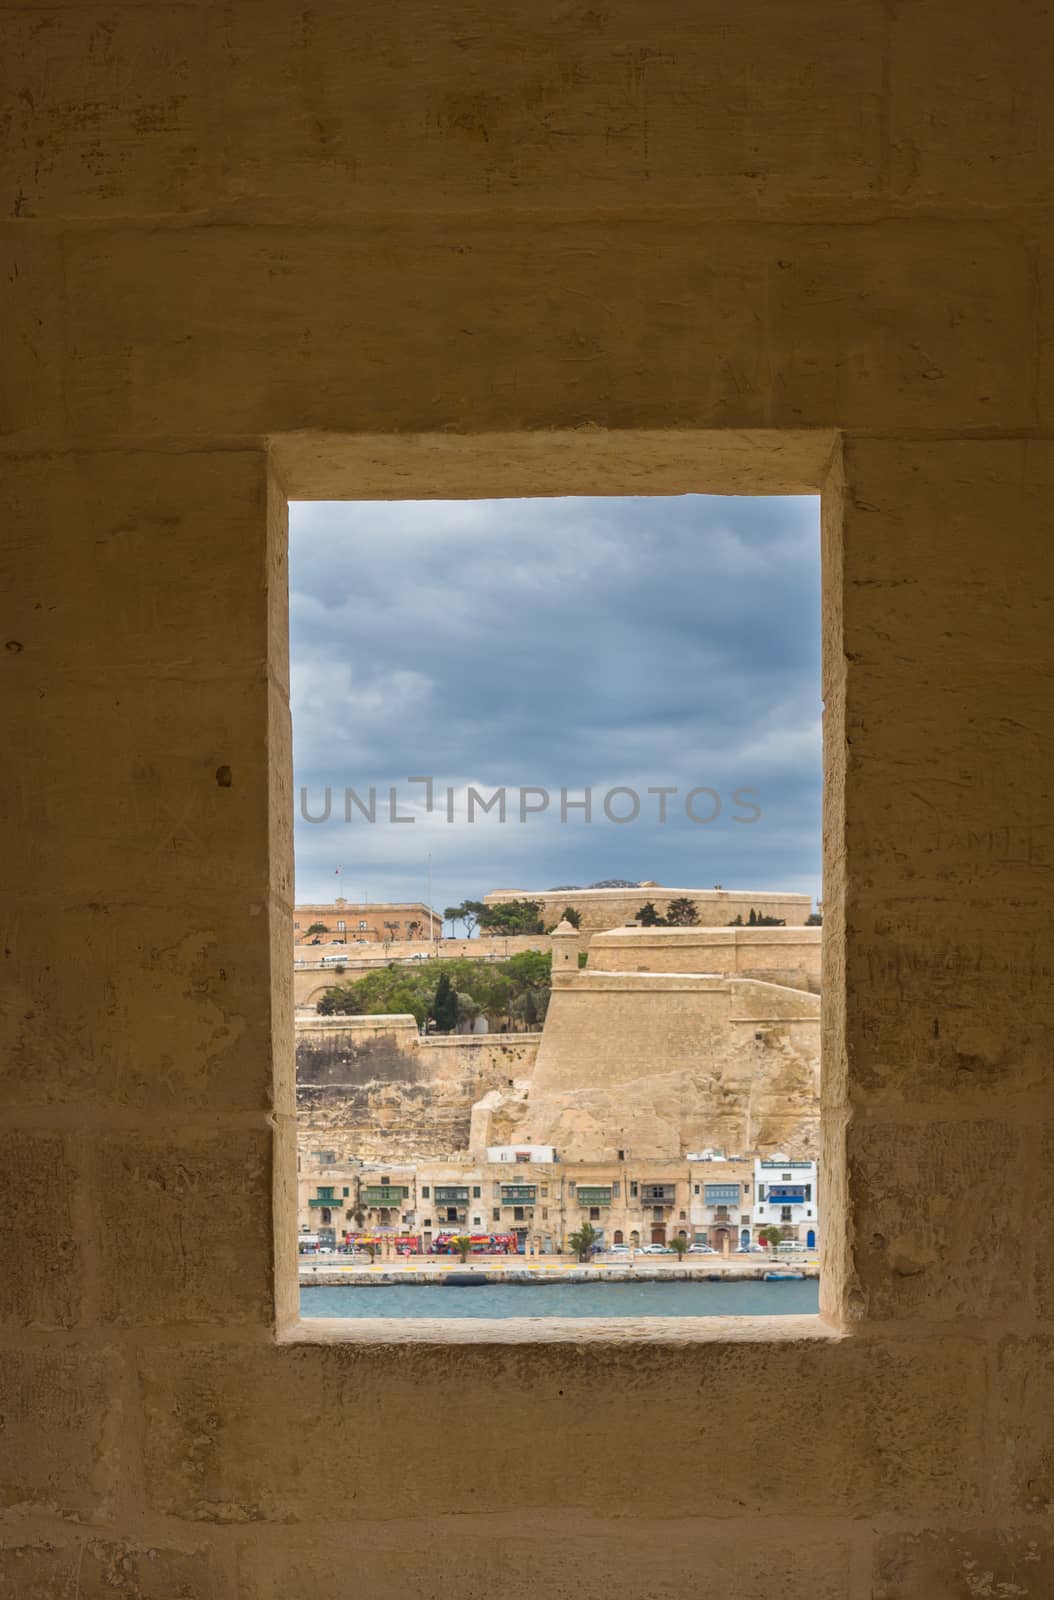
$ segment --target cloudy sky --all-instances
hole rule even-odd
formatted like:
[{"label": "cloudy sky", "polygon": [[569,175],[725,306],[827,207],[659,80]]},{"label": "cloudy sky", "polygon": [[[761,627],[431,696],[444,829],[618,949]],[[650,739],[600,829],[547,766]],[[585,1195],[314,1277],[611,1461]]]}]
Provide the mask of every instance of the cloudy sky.
[{"label": "cloudy sky", "polygon": [[[689,497],[448,502],[307,503],[291,507],[291,628],[298,900],[426,900],[429,855],[436,908],[501,887],[537,889],[617,877],[676,886],[798,890],[820,896],[819,502],[812,498]],[[467,817],[469,785],[487,798],[504,786],[506,810]],[[561,788],[572,802],[591,790],[592,820],[570,807],[561,821]],[[345,789],[352,788],[367,807],[376,794],[373,824],[353,805],[345,821]],[[434,779],[431,813],[424,786],[410,777]]]}]

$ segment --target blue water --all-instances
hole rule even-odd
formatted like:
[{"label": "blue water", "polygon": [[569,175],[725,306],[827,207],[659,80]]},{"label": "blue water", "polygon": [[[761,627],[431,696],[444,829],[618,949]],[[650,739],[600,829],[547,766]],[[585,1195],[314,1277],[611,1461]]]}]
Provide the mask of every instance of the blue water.
[{"label": "blue water", "polygon": [[518,1285],[487,1285],[464,1288],[447,1285],[342,1286],[301,1288],[301,1311],[304,1318],[339,1317],[405,1318],[674,1317],[732,1315],[816,1314],[818,1307],[818,1279],[774,1282],[673,1282]]}]

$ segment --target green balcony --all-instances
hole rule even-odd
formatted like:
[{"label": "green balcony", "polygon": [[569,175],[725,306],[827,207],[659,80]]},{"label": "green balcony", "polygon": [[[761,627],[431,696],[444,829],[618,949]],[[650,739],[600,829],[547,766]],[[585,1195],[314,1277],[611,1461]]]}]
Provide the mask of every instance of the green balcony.
[{"label": "green balcony", "polygon": [[501,1203],[505,1205],[513,1204],[519,1205],[536,1203],[537,1185],[508,1185],[502,1184],[501,1189]]},{"label": "green balcony", "polygon": [[434,1191],[434,1197],[437,1204],[456,1205],[462,1205],[467,1204],[469,1197],[469,1186],[435,1186]]},{"label": "green balcony", "polygon": [[576,1197],[580,1205],[591,1206],[610,1205],[612,1201],[612,1186],[583,1186],[579,1185],[576,1192]]},{"label": "green balcony", "polygon": [[327,1208],[334,1209],[340,1207],[341,1201],[333,1197],[313,1197],[308,1200],[308,1205],[310,1209],[316,1209]]},{"label": "green balcony", "polygon": [[396,1206],[409,1197],[409,1190],[408,1186],[390,1185],[367,1185],[362,1192],[366,1206]]}]

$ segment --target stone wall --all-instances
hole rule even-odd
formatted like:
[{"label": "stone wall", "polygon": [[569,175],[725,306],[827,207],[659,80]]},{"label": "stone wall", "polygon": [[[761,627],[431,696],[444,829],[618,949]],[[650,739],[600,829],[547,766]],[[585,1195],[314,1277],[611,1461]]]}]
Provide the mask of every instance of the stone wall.
[{"label": "stone wall", "polygon": [[[2,1582],[20,1600],[181,1592],[200,1600],[328,1600],[373,1588],[408,1596],[736,1596],[736,1600],[916,1600],[1054,1589],[1050,1424],[1054,1339],[1049,621],[1054,469],[1051,9],[971,0],[636,3],[581,7],[200,3],[103,2],[5,10],[0,436],[5,750],[17,754],[4,796],[0,1339]],[[600,1325],[297,1326],[295,1313],[291,783],[285,605],[285,497],[798,491],[824,489],[824,1318]]]},{"label": "stone wall", "polygon": [[593,935],[589,942],[589,969],[610,972],[701,973],[755,976],[769,982],[818,992],[821,969],[822,931],[819,927],[779,928],[686,928],[620,929]]},{"label": "stone wall", "polygon": [[553,993],[527,1101],[519,1112],[515,1138],[555,1144],[564,1160],[611,1160],[620,1147],[636,1158],[669,1157],[715,1145],[735,1154],[786,1150],[815,1155],[819,1136],[819,999],[812,994],[750,979],[661,973],[594,971],[591,967]]},{"label": "stone wall", "polygon": [[587,889],[535,892],[524,890],[495,890],[483,897],[487,905],[523,898],[540,901],[542,918],[547,926],[560,918],[568,906],[580,912],[580,928],[585,933],[601,932],[633,923],[637,913],[650,902],[660,916],[666,915],[672,900],[685,897],[693,901],[701,926],[724,927],[739,915],[746,924],[751,912],[783,919],[789,925],[802,925],[813,909],[811,896],[794,893],[678,888],[663,885],[631,889],[591,890]]},{"label": "stone wall", "polygon": [[539,1034],[420,1036],[412,1016],[318,1018],[296,1024],[297,1116],[300,1145],[306,1150],[325,1148],[344,1158],[407,1160],[445,1157],[468,1149],[473,1104],[492,1091],[509,1092],[515,1083],[531,1076],[540,1038]]}]

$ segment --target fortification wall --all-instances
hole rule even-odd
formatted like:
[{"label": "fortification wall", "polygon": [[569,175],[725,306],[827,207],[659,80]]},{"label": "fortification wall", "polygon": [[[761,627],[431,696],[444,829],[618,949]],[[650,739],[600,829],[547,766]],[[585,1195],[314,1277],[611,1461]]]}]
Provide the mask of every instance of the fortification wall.
[{"label": "fortification wall", "polygon": [[640,1157],[659,1157],[717,1144],[733,1152],[786,1148],[811,1154],[819,1147],[819,998],[812,994],[748,978],[678,974],[592,972],[587,969],[567,986],[554,989],[528,1098],[522,1109],[506,1103],[501,1107],[511,1136],[555,1144],[565,1159],[607,1159],[620,1147]]},{"label": "fortification wall", "polygon": [[515,1082],[531,1076],[540,1038],[539,1034],[420,1037],[413,1016],[316,1018],[296,1024],[297,1112],[301,1148],[325,1147],[344,1157],[389,1159],[440,1158],[468,1148],[472,1105],[491,1090],[508,1090]]},{"label": "fortification wall", "polygon": [[770,891],[765,892],[708,890],[664,886],[606,890],[574,890],[535,892],[527,890],[495,890],[484,897],[485,904],[492,905],[523,898],[539,901],[546,926],[556,922],[568,906],[580,912],[580,929],[587,933],[605,931],[632,923],[638,911],[650,901],[659,915],[665,915],[673,900],[686,897],[696,906],[700,926],[724,927],[740,915],[745,923],[751,912],[782,918],[789,925],[803,925],[813,908],[809,895]]},{"label": "fortification wall", "polygon": [[685,972],[757,976],[792,987],[819,989],[822,931],[819,927],[790,926],[783,928],[682,928],[618,929],[593,935],[589,943],[589,968],[609,972]]}]

